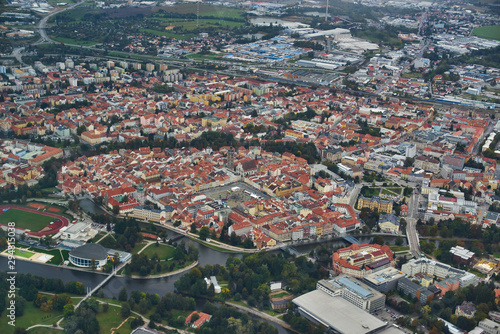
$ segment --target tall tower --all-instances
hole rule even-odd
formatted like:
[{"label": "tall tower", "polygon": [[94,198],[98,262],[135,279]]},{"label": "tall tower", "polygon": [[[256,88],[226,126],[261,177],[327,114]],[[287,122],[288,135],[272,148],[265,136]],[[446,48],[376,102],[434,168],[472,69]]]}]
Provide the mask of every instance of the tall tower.
[{"label": "tall tower", "polygon": [[234,170],[234,151],[232,147],[231,147],[228,152],[227,159],[227,168],[231,170]]},{"label": "tall tower", "polygon": [[325,20],[326,23],[328,20],[328,14],[329,0],[327,0],[326,5]]}]

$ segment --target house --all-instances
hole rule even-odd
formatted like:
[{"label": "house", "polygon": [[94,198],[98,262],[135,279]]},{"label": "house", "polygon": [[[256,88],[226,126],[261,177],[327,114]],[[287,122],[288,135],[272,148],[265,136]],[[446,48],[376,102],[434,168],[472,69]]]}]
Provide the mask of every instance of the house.
[{"label": "house", "polygon": [[190,326],[195,329],[197,329],[207,322],[209,322],[212,317],[211,315],[202,312],[194,311],[186,318],[185,322],[186,326]]},{"label": "house", "polygon": [[464,301],[462,304],[457,306],[455,312],[456,315],[459,316],[463,316],[470,319],[474,317],[476,312],[476,309],[473,303]]}]

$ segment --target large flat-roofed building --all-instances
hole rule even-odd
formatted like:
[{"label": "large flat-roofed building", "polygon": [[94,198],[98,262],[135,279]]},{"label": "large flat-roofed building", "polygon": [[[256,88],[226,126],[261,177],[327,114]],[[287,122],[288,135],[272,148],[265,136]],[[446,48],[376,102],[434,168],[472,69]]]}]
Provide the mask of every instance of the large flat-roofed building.
[{"label": "large flat-roofed building", "polygon": [[367,275],[363,278],[363,282],[369,286],[382,293],[386,293],[392,290],[396,290],[398,282],[401,278],[406,277],[400,271],[392,267],[388,267],[380,271]]},{"label": "large flat-roofed building", "polygon": [[332,296],[321,290],[316,290],[291,300],[296,307],[300,315],[309,320],[321,324],[330,330],[336,333],[357,334],[366,334],[373,333],[387,325],[386,323],[378,319],[360,308],[353,305],[339,296]]},{"label": "large flat-roofed building", "polygon": [[320,280],[317,284],[316,288],[332,296],[337,296],[342,298],[362,309],[371,312],[377,311],[385,306],[385,295],[372,288],[353,277],[347,275],[343,275],[336,278],[327,280]]}]

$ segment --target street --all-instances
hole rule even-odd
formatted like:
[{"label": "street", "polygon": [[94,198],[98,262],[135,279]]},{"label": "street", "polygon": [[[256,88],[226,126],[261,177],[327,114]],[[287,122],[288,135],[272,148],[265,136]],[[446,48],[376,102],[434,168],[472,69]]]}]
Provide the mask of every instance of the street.
[{"label": "street", "polygon": [[411,252],[415,257],[419,257],[421,254],[421,250],[419,244],[418,233],[417,235],[416,225],[419,203],[419,199],[420,195],[413,193],[411,197],[410,196],[410,201],[408,207],[408,215],[406,220],[407,222],[406,232]]}]

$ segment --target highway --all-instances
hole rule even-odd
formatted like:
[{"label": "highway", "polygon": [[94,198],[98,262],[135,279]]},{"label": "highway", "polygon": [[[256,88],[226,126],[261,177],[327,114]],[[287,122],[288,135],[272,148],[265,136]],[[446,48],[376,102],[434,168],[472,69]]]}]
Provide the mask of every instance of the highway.
[{"label": "highway", "polygon": [[410,250],[415,257],[420,257],[421,253],[422,253],[419,245],[419,241],[418,234],[416,229],[416,225],[419,203],[419,199],[420,195],[413,193],[411,197],[410,196],[410,201],[408,207],[408,215],[406,221],[407,221],[406,234],[409,242]]},{"label": "highway", "polygon": [[65,8],[60,9],[52,12],[40,20],[36,27],[40,34],[40,40],[32,44],[39,44],[47,42],[50,43],[55,43],[57,42],[53,40],[47,35],[46,30],[46,26],[49,19],[53,16],[60,13],[76,7],[85,2],[83,0],[79,2]]}]

